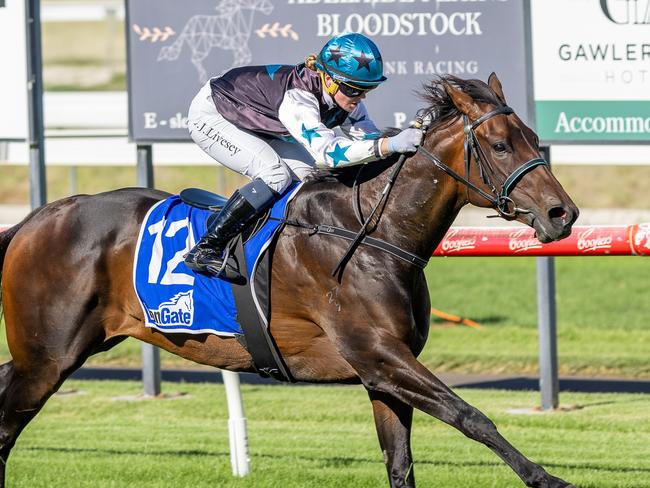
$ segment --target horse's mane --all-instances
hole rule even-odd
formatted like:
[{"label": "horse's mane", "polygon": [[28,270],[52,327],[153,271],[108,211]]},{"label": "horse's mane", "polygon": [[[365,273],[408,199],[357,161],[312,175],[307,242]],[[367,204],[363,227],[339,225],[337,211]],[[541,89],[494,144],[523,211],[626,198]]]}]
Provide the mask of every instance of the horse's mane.
[{"label": "horse's mane", "polygon": [[[453,102],[445,88],[446,83],[452,85],[470,96],[476,101],[490,104],[499,107],[504,105],[494,91],[483,81],[476,79],[462,79],[452,75],[444,75],[433,79],[428,84],[424,84],[421,90],[415,94],[429,105],[424,109],[436,115],[429,130],[434,130],[443,123],[462,114]],[[314,172],[307,180],[311,181],[336,181],[347,183],[353,182],[359,170],[358,165],[339,168],[321,168]],[[368,180],[381,173],[387,168],[391,166],[398,160],[398,156],[394,155],[371,165],[363,170],[363,180]],[[396,134],[400,130],[395,128],[388,128],[383,132],[382,137]]]},{"label": "horse's mane", "polygon": [[476,79],[462,79],[452,75],[444,75],[433,80],[428,84],[424,84],[421,92],[417,93],[420,98],[429,104],[428,110],[435,114],[435,119],[430,129],[434,129],[441,124],[449,119],[453,119],[461,115],[460,111],[455,105],[445,89],[446,84],[452,85],[456,88],[470,96],[475,101],[489,104],[499,108],[505,104],[490,87],[483,81]]}]

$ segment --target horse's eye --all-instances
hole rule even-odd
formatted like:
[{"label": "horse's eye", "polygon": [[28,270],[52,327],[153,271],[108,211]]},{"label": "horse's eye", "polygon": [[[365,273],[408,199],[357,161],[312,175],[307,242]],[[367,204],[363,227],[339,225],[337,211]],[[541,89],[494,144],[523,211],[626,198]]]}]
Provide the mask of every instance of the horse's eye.
[{"label": "horse's eye", "polygon": [[506,152],[507,148],[507,147],[504,143],[500,142],[492,145],[493,150],[496,152],[501,153]]}]

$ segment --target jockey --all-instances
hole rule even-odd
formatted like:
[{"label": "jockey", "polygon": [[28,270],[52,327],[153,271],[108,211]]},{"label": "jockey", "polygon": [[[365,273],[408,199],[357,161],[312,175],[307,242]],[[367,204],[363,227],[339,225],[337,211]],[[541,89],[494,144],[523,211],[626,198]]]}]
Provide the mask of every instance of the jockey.
[{"label": "jockey", "polygon": [[382,57],[375,43],[363,35],[349,33],[334,37],[326,43],[318,55],[311,55],[302,63],[295,66],[281,65],[251,66],[236,68],[208,81],[191,103],[188,122],[191,138],[210,156],[225,166],[250,178],[252,182],[235,191],[218,215],[209,222],[207,231],[185,258],[186,265],[197,272],[219,274],[222,268],[222,253],[227,243],[277,200],[294,179],[302,180],[317,167],[338,167],[361,164],[380,159],[392,154],[416,151],[423,135],[419,129],[408,128],[392,137],[380,138],[380,132],[370,119],[362,101],[368,92],[384,82]]}]

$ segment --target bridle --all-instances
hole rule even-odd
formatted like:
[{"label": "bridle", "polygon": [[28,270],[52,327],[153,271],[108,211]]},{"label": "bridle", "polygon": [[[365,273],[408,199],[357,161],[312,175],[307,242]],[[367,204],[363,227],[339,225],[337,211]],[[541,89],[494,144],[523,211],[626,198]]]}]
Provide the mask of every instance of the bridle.
[{"label": "bridle", "polygon": [[[464,147],[465,177],[458,174],[436,156],[421,145],[417,150],[445,173],[465,185],[468,202],[471,202],[469,193],[470,189],[489,201],[501,217],[512,218],[519,214],[532,213],[528,210],[516,207],[513,200],[508,196],[511,190],[524,175],[536,167],[542,165],[548,166],[547,161],[540,157],[534,158],[520,165],[506,178],[501,186],[501,190],[497,190],[491,179],[496,173],[480,144],[475,133],[476,128],[489,119],[498,115],[508,115],[514,113],[513,109],[504,105],[481,116],[470,124],[468,115],[463,115],[464,129]],[[358,245],[362,243],[389,253],[411,264],[424,268],[428,260],[382,240],[368,236],[368,228],[376,212],[387,199],[398,175],[407,158],[407,154],[402,154],[395,165],[381,194],[368,216],[364,218],[358,205],[358,187],[357,182],[363,166],[359,169],[354,186],[357,196],[354,207],[356,216],[361,226],[357,232],[328,225],[315,225],[281,219],[284,224],[310,229],[311,234],[322,234],[347,239],[350,243],[347,250],[332,272],[340,281],[344,267]],[[413,126],[422,130],[426,134],[436,116],[434,109],[418,111]],[[470,167],[472,156],[476,160],[481,177],[493,194],[489,194],[469,180]]]},{"label": "bridle", "polygon": [[[498,190],[490,177],[494,178],[496,172],[486,155],[474,131],[484,122],[498,115],[507,116],[515,112],[511,107],[505,105],[484,114],[471,123],[469,117],[463,113],[464,133],[464,151],[465,177],[458,174],[423,146],[418,147],[418,151],[444,172],[466,186],[467,198],[471,203],[469,192],[470,189],[489,201],[501,216],[507,218],[513,218],[520,214],[530,213],[530,210],[517,207],[509,196],[518,181],[528,172],[540,165],[549,166],[548,162],[542,157],[534,158],[522,164],[506,177],[501,186],[501,190]],[[492,193],[491,195],[477,186],[469,180],[470,167],[472,156],[477,163],[481,177]],[[428,128],[433,119],[433,113],[429,111],[416,116],[422,121],[421,125]]]}]

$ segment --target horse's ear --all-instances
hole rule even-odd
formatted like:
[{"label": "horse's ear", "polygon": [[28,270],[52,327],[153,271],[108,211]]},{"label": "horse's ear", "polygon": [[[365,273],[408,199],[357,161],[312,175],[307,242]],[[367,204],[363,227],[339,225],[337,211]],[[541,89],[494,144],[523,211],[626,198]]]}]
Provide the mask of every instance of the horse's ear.
[{"label": "horse's ear", "polygon": [[496,94],[501,101],[505,104],[507,104],[503,91],[501,83],[496,74],[496,73],[492,72],[488,79],[488,85]]},{"label": "horse's ear", "polygon": [[481,113],[479,108],[470,95],[455,87],[450,83],[444,83],[444,88],[456,107],[463,113],[472,118],[478,118]]}]

